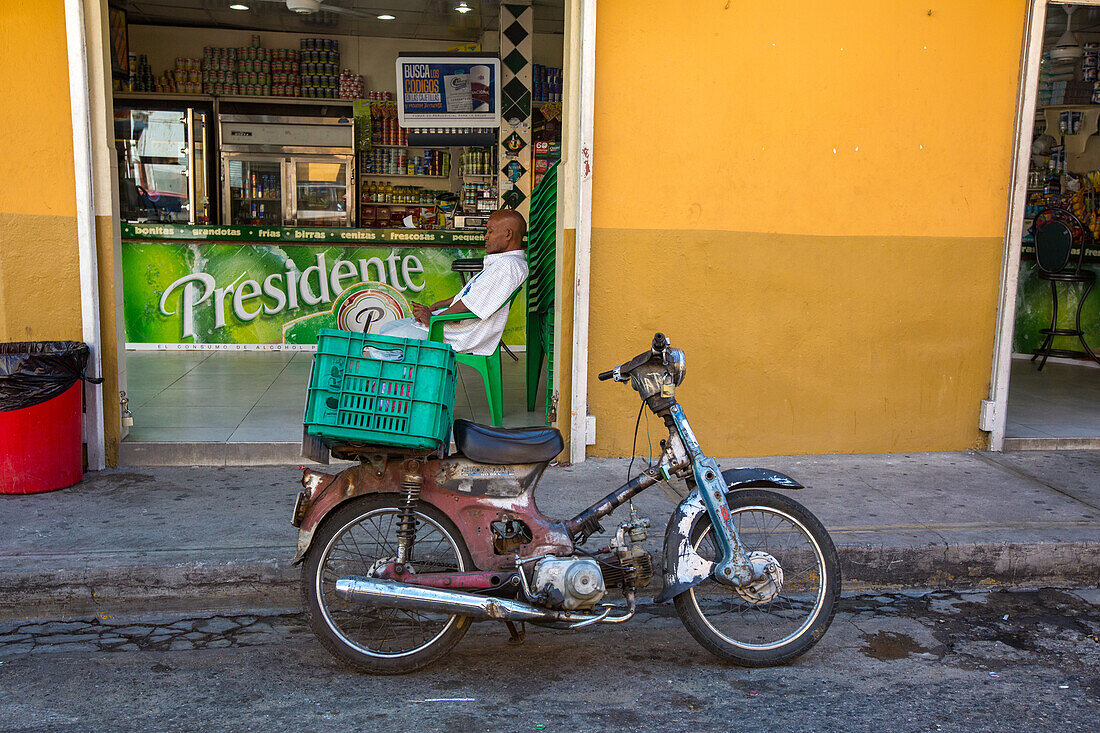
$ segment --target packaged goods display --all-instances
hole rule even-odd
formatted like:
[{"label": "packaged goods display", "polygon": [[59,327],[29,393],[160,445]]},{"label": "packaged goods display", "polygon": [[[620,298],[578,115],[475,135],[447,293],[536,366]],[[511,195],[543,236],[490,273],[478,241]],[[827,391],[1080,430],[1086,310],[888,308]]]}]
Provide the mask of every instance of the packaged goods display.
[{"label": "packaged goods display", "polygon": [[146,54],[135,54],[131,53],[129,56],[129,66],[130,70],[129,87],[130,91],[143,92],[150,92],[154,91],[155,79]]},{"label": "packaged goods display", "polygon": [[534,64],[532,79],[532,101],[536,103],[551,102],[560,103],[562,99],[562,69]]},{"label": "packaged goods display", "polygon": [[496,211],[498,194],[496,185],[489,182],[464,182],[460,203],[461,207],[466,214],[471,214]]},{"label": "packaged goods display", "polygon": [[424,149],[422,155],[409,155],[409,149],[397,147],[398,148],[375,148],[367,152],[363,157],[365,165],[364,173],[379,175],[406,175],[447,177],[450,173],[450,153],[435,149]]},{"label": "packaged goods display", "polygon": [[556,160],[560,159],[561,143],[556,141],[539,141],[534,143],[533,158],[534,172],[533,185],[537,186]]},{"label": "packaged goods display", "polygon": [[253,36],[251,47],[205,47],[202,59],[177,58],[175,67],[155,78],[145,54],[131,54],[130,73],[127,91],[195,94],[360,99],[365,95],[363,77],[349,69],[341,69],[337,42],[330,39],[301,39],[299,49],[267,49],[259,46],[258,36]]},{"label": "packaged goods display", "polygon": [[349,99],[363,99],[364,87],[363,75],[355,74],[349,69],[344,69],[341,73],[339,79],[339,94],[340,98]]},{"label": "packaged goods display", "polygon": [[462,172],[463,176],[489,176],[493,174],[493,157],[492,150],[488,148],[468,148],[464,150],[462,160]]},{"label": "packaged goods display", "polygon": [[435,205],[417,204],[385,204],[363,203],[360,208],[360,226],[366,228],[373,228],[404,227],[404,220],[410,216],[417,229],[438,229],[435,217]]},{"label": "packaged goods display", "polygon": [[390,101],[376,101],[371,103],[371,147],[407,145],[407,131],[399,126],[396,102]]},{"label": "packaged goods display", "polygon": [[154,76],[145,54],[140,54],[135,66],[133,58],[135,54],[131,54],[131,71],[128,90],[141,92],[202,94],[202,76],[199,59],[176,58],[174,68],[168,69],[159,78]]},{"label": "packaged goods display", "polygon": [[445,191],[431,190],[416,186],[395,186],[391,183],[376,181],[374,182],[364,183],[361,199],[363,203],[391,203],[427,205],[434,206],[437,199]]},{"label": "packaged goods display", "polygon": [[480,128],[458,127],[447,127],[445,128],[409,128],[405,133],[426,134],[447,134],[451,135],[464,134],[496,134],[496,128]]},{"label": "packaged goods display", "polygon": [[308,98],[337,98],[340,86],[340,57],[337,41],[332,39],[312,38],[302,38],[300,42],[300,51],[302,96]]},{"label": "packaged goods display", "polygon": [[240,48],[205,47],[202,63],[202,75],[203,91],[208,94],[219,95],[271,96],[300,96],[300,83],[298,71],[298,51],[291,49],[266,49],[255,46]]}]

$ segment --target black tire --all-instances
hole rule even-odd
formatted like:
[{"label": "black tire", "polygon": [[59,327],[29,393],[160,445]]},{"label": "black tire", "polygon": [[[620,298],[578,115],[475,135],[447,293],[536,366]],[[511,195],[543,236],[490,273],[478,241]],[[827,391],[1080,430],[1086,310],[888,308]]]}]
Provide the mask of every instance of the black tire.
[{"label": "black tire", "polygon": [[[301,585],[302,602],[311,627],[323,645],[340,660],[360,670],[376,674],[401,674],[420,669],[438,660],[457,644],[467,631],[472,619],[464,616],[394,609],[376,609],[342,600],[334,592],[335,579],[348,575],[369,575],[373,564],[396,557],[396,519],[401,499],[393,494],[368,496],[351,501],[326,518],[319,527],[303,563]],[[467,571],[473,569],[473,561],[459,532],[452,521],[433,506],[420,502],[416,512],[417,534],[410,565],[417,572]]]},{"label": "black tire", "polygon": [[[822,523],[799,503],[781,494],[760,490],[742,490],[729,493],[727,500],[736,527],[747,552],[764,565],[773,559],[780,569],[748,589],[738,590],[709,579],[673,598],[676,610],[687,630],[705,649],[722,659],[748,668],[787,664],[819,642],[831,623],[842,588],[838,552]],[[718,559],[709,514],[702,513],[691,531],[692,543],[698,553],[708,560]]]}]

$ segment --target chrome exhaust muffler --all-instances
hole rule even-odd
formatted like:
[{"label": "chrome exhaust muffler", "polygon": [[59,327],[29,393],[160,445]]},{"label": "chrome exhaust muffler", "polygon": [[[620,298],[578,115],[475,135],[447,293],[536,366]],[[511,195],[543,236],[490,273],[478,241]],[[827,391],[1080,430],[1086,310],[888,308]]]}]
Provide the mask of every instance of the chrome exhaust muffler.
[{"label": "chrome exhaust muffler", "polygon": [[610,609],[597,614],[591,614],[543,609],[522,601],[483,596],[454,590],[414,585],[395,581],[358,576],[348,576],[336,580],[336,595],[344,600],[380,608],[394,608],[462,615],[482,620],[523,621],[597,622],[607,617]]}]

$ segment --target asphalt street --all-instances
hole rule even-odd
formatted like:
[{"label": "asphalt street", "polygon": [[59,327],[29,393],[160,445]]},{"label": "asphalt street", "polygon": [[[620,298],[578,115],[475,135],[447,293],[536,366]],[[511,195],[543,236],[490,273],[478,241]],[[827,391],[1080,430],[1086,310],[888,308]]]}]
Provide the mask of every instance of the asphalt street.
[{"label": "asphalt street", "polygon": [[50,619],[12,618],[0,623],[0,729],[7,731],[239,731],[327,730],[510,731],[775,730],[914,731],[965,730],[1094,731],[1100,716],[1100,590],[921,592],[846,596],[830,630],[820,644],[791,666],[751,671],[717,662],[695,644],[669,606],[644,605],[631,624],[566,633],[531,628],[523,645],[510,645],[501,626],[477,623],[451,655],[426,671],[399,677],[373,677],[344,669],[325,653],[296,611],[251,609]]}]

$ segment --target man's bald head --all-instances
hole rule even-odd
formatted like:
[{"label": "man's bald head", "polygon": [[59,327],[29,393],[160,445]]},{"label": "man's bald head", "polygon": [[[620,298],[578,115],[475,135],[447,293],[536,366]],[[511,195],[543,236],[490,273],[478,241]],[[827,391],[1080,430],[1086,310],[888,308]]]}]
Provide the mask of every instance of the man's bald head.
[{"label": "man's bald head", "polygon": [[516,248],[520,249],[524,248],[523,240],[527,230],[527,224],[522,215],[516,211],[511,209],[499,209],[491,215],[497,225],[503,229],[511,233],[516,243]]}]

